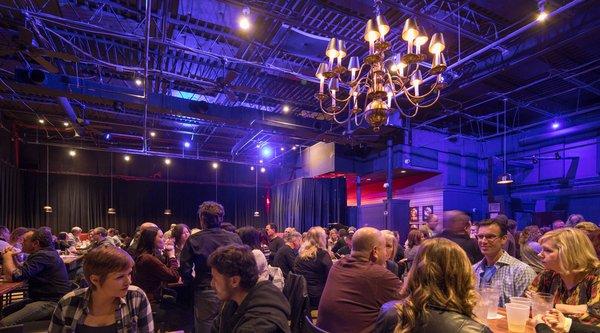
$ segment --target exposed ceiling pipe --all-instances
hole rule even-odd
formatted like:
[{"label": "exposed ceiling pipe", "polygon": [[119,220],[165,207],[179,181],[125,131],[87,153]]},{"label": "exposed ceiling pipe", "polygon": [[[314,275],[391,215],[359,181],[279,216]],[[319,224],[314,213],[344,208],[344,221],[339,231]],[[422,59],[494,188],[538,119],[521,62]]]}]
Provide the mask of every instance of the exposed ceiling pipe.
[{"label": "exposed ceiling pipe", "polygon": [[58,103],[65,112],[71,123],[76,135],[82,136],[86,133],[83,125],[87,125],[85,120],[77,117],[77,115],[74,110],[67,97],[61,96],[55,98]]}]

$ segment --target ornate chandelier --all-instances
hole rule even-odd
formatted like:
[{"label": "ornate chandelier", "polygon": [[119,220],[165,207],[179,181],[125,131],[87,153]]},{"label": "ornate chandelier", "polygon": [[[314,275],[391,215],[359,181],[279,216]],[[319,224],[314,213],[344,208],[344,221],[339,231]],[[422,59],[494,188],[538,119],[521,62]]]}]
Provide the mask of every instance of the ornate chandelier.
[{"label": "ornate chandelier", "polygon": [[[443,33],[434,33],[430,40],[423,28],[418,26],[415,19],[410,18],[405,21],[401,37],[407,44],[406,53],[398,53],[386,58],[386,54],[391,48],[392,44],[384,39],[390,30],[390,26],[384,16],[379,13],[377,5],[375,10],[376,18],[367,20],[364,37],[369,46],[369,53],[361,63],[357,56],[351,56],[345,68],[343,62],[347,55],[345,42],[332,37],[325,52],[330,61],[319,64],[316,76],[320,81],[319,91],[315,96],[319,102],[322,112],[339,124],[347,123],[353,119],[358,127],[364,119],[376,132],[386,123],[393,105],[406,117],[414,117],[420,109],[434,105],[439,98],[441,89],[445,87],[442,74],[447,68],[443,53],[445,46]],[[416,108],[412,114],[407,114],[399,107],[396,97],[401,94]],[[434,77],[435,81],[425,93],[421,87],[424,83],[423,72],[428,76]],[[428,58],[421,48],[429,41],[428,51],[432,54],[430,65],[425,63]],[[364,105],[362,110],[359,105],[359,97],[364,95]],[[330,106],[324,106],[328,99],[332,100]],[[328,91],[324,90],[327,82]],[[337,119],[342,116],[342,120]]]}]

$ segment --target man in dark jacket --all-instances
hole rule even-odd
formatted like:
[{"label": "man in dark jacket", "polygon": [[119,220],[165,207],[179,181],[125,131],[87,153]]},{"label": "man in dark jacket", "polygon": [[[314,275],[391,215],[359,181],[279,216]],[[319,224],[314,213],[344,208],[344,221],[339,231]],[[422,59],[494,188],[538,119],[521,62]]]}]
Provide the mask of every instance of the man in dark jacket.
[{"label": "man in dark jacket", "polygon": [[470,218],[464,213],[457,210],[444,212],[444,229],[442,233],[437,236],[448,239],[458,244],[466,253],[472,264],[479,262],[483,257],[475,240],[470,238],[469,230],[470,228]]},{"label": "man in dark jacket", "polygon": [[35,229],[24,234],[23,252],[30,254],[27,259],[20,268],[16,266],[13,260],[14,248],[9,248],[3,253],[4,273],[6,281],[28,281],[28,298],[5,308],[3,312],[4,317],[0,322],[0,326],[9,326],[44,319],[52,314],[58,302],[71,288],[65,264],[54,248],[51,232],[45,228]]},{"label": "man in dark jacket", "polygon": [[258,270],[254,256],[247,246],[231,245],[218,248],[209,258],[208,264],[211,268],[212,276],[212,285],[219,299],[224,302],[218,317],[214,322],[212,329],[212,333],[238,333],[245,332],[286,333],[290,332],[288,321],[290,313],[290,305],[280,290],[269,281],[258,282]]},{"label": "man in dark jacket", "polygon": [[[201,204],[198,212],[202,231],[196,233],[190,236],[187,241],[182,250],[180,258],[180,270],[184,283],[193,287],[194,291],[194,303],[195,333],[201,333],[210,332],[214,320],[218,313],[221,303],[211,286],[211,270],[208,265],[208,258],[218,247],[233,244],[242,244],[241,240],[237,234],[229,232],[220,228],[224,214],[223,206],[216,202],[209,201]],[[191,274],[193,269],[194,275]]]},{"label": "man in dark jacket", "polygon": [[279,249],[274,258],[272,265],[281,269],[285,277],[287,277],[288,273],[292,270],[294,262],[298,254],[298,250],[302,242],[302,238],[301,234],[296,231],[292,231],[285,235],[285,245]]}]

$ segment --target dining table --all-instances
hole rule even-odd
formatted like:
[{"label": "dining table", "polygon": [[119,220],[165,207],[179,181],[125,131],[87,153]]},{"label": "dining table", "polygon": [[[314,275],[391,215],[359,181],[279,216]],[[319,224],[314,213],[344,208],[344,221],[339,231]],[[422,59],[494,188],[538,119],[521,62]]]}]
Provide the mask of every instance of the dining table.
[{"label": "dining table", "polygon": [[26,286],[25,282],[11,282],[7,281],[3,278],[1,279],[0,280],[0,317],[1,315],[3,306],[4,306],[5,295],[7,295],[17,290],[22,290]]},{"label": "dining table", "polygon": [[[498,315],[496,319],[487,319],[487,323],[486,325],[490,328],[492,332],[496,333],[497,332],[501,333],[508,332],[513,332],[509,331],[505,308],[498,308]],[[535,333],[535,325],[534,320],[530,318],[527,323],[525,329],[524,333]]]}]

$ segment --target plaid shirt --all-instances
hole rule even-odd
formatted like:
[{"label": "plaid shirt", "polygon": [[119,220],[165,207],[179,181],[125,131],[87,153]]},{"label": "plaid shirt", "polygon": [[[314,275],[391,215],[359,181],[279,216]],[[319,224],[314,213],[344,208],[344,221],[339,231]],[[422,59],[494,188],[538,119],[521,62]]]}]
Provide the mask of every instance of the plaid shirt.
[{"label": "plaid shirt", "polygon": [[[116,324],[118,333],[150,333],[154,331],[152,312],[149,302],[143,290],[135,286],[130,286],[125,297],[120,299],[115,311]],[[52,317],[48,332],[53,333],[68,333],[77,332],[77,326],[83,324],[86,316],[89,311],[88,306],[90,302],[91,289],[87,288],[82,288],[71,292],[65,295],[59,302]]]},{"label": "plaid shirt", "polygon": [[[494,285],[500,286],[500,295],[499,306],[503,307],[505,303],[510,302],[510,296],[522,296],[527,288],[536,276],[535,271],[526,264],[511,256],[504,250],[502,255],[494,265],[496,271],[492,277],[490,282]],[[473,269],[475,273],[476,285],[481,287],[486,265],[486,260],[485,258],[473,265]]]}]

